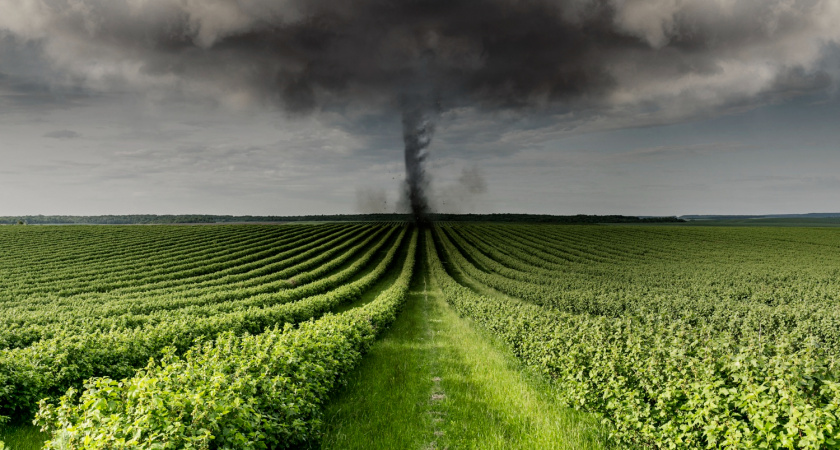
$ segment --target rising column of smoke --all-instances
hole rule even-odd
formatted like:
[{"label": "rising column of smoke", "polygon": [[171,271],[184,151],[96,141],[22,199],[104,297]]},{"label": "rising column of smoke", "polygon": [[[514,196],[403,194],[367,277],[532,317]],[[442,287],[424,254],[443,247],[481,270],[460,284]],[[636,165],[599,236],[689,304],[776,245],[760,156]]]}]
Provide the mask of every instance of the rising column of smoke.
[{"label": "rising column of smoke", "polygon": [[415,223],[424,223],[428,220],[429,204],[427,193],[429,185],[424,163],[428,155],[428,150],[434,131],[434,112],[430,111],[419,102],[411,102],[403,106],[402,121],[405,150],[406,185],[408,202],[411,210],[412,218]]},{"label": "rising column of smoke", "polygon": [[402,112],[402,121],[406,178],[406,194],[413,222],[420,224],[427,223],[430,210],[429,193],[430,182],[426,171],[425,164],[435,129],[435,123],[440,107],[437,97],[435,66],[436,56],[434,45],[436,38],[434,33],[428,33],[424,36],[425,48],[422,52],[409,85],[403,91],[400,97],[400,104]]}]

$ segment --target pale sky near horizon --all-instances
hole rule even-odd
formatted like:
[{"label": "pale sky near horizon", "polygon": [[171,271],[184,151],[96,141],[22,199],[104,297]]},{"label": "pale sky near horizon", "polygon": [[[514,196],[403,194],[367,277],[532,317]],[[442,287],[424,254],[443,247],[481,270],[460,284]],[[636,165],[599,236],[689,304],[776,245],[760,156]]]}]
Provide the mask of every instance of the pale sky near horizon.
[{"label": "pale sky near horizon", "polygon": [[[388,35],[370,34],[368,20],[380,13],[372,0],[330,1],[205,0],[201,2],[168,0],[0,0],[0,216],[30,215],[169,214],[293,215],[392,211],[396,206],[404,177],[401,115],[393,100],[419,77],[429,78],[440,103],[428,161],[433,207],[444,212],[661,215],[840,212],[840,101],[837,90],[840,69],[840,3],[829,0],[758,1],[600,0],[534,1],[558,9],[556,18],[541,22],[546,10],[510,10],[509,0],[481,0],[504,12],[501,19],[488,12],[475,24],[429,0],[405,1],[424,11],[389,12],[384,25]],[[312,17],[327,17],[334,21],[309,30]],[[433,63],[414,64],[425,52],[434,54]],[[576,44],[556,49],[558,38]],[[530,60],[547,66],[543,71],[527,65]],[[517,45],[531,55],[519,60]],[[340,9],[348,3],[365,13]],[[555,61],[568,53],[569,65]]]}]

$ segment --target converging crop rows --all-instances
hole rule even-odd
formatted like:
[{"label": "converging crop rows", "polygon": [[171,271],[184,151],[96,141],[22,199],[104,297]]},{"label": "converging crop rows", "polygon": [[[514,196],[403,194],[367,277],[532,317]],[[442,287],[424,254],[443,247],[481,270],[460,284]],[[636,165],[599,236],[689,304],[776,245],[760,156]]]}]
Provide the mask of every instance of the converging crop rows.
[{"label": "converging crop rows", "polygon": [[378,336],[400,313],[414,275],[432,280],[453,310],[496,336],[520,361],[545,375],[565,405],[600,416],[614,445],[644,448],[840,448],[840,385],[837,361],[840,349],[840,233],[832,229],[774,228],[687,228],[668,226],[581,226],[437,223],[423,229],[405,224],[341,224],[297,225],[0,227],[0,419],[15,424],[35,422],[51,435],[45,449],[200,448],[273,449],[318,441],[324,405]]},{"label": "converging crop rows", "polygon": [[840,327],[840,235],[832,230],[738,229],[494,226],[437,226],[427,241],[432,270],[442,282],[444,295],[454,308],[504,339],[519,358],[551,377],[569,405],[599,413],[609,426],[613,439],[625,445],[660,448],[832,448],[840,446],[840,393],[837,362]]}]

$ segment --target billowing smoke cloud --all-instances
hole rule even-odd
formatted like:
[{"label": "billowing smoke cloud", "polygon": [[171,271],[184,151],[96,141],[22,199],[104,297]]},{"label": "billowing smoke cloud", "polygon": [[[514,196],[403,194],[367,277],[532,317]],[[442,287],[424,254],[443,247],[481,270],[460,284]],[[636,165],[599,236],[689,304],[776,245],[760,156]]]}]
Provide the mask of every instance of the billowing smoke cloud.
[{"label": "billowing smoke cloud", "polygon": [[425,164],[428,154],[428,149],[434,133],[434,111],[424,103],[425,98],[412,100],[407,100],[402,112],[403,138],[405,145],[406,186],[408,203],[415,222],[424,222],[429,211],[429,200],[426,195],[429,185],[425,170]]},{"label": "billowing smoke cloud", "polygon": [[365,214],[374,214],[393,213],[394,209],[393,205],[389,204],[387,193],[384,188],[377,188],[365,187],[356,189],[356,211]]},{"label": "billowing smoke cloud", "polygon": [[403,118],[409,200],[421,216],[429,202],[422,193],[427,181],[422,168],[438,113],[462,107],[491,112],[502,109],[542,114],[560,120],[585,120],[596,128],[667,122],[742,109],[783,98],[833,87],[835,75],[822,68],[825,52],[840,41],[840,1],[825,0],[251,0],[0,0],[0,38],[37,44],[55,71],[53,83],[80,84],[91,90],[143,91],[163,97],[174,91],[182,96],[215,99],[229,106],[279,105],[292,115],[351,104],[390,109]]},{"label": "billowing smoke cloud", "polygon": [[471,166],[473,167],[463,169],[458,181],[460,187],[468,194],[473,195],[484,194],[487,190],[487,184],[482,172],[478,166]]},{"label": "billowing smoke cloud", "polygon": [[463,168],[456,182],[442,187],[437,191],[435,197],[437,201],[434,210],[444,213],[469,213],[478,212],[478,207],[484,199],[484,195],[488,190],[486,179],[481,169],[476,165]]}]

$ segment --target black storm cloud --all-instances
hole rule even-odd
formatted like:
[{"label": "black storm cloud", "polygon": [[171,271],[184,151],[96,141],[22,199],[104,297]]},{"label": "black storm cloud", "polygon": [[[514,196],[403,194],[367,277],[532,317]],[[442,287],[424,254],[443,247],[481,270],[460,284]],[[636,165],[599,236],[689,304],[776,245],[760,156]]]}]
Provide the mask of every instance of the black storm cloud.
[{"label": "black storm cloud", "polygon": [[[669,123],[741,111],[815,92],[834,92],[837,86],[840,3],[831,0],[175,0],[0,0],[0,43],[13,58],[37,58],[40,78],[29,83],[76,94],[134,92],[161,99],[180,98],[215,102],[234,109],[259,107],[280,108],[290,116],[360,108],[401,115],[406,153],[407,200],[415,211],[426,209],[423,191],[428,183],[422,168],[439,115],[451,111],[515,114],[534,118],[529,127],[549,127],[565,121],[580,130],[599,130]],[[0,77],[0,97],[20,99],[25,71],[4,60]]]},{"label": "black storm cloud", "polygon": [[691,97],[710,107],[763,95],[826,88],[834,79],[819,66],[826,47],[838,42],[840,6],[834,1],[576,0],[401,0],[285,0],[2,0],[1,32],[20,42],[38,42],[60,81],[80,83],[90,88],[178,89],[188,94],[214,96],[229,102],[274,102],[291,112],[311,111],[331,102],[354,101],[399,108],[401,95],[432,92],[441,110],[462,106],[486,109],[544,107],[555,104],[598,109],[633,107],[649,111],[678,98]]}]

